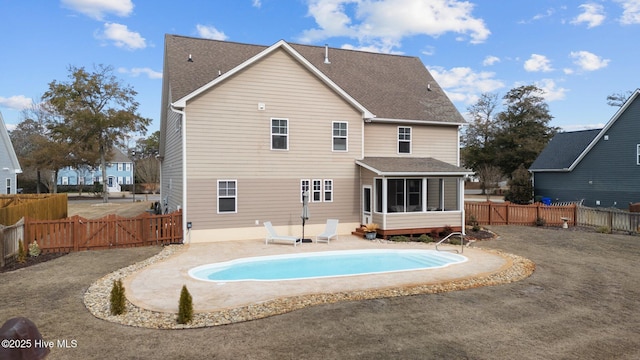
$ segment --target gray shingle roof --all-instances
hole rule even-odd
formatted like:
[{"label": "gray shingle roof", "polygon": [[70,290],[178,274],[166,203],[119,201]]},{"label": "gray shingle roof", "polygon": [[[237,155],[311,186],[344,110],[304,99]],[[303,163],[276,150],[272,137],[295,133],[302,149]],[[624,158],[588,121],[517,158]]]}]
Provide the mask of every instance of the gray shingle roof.
[{"label": "gray shingle roof", "polygon": [[[416,57],[382,54],[359,51],[329,48],[329,56],[330,64],[325,64],[325,47],[294,44],[288,44],[315,67],[378,118],[391,119],[419,120],[458,124],[466,122],[420,60]],[[173,35],[165,35],[165,64],[164,81],[168,81],[172,96],[168,101],[173,102],[188,95],[218,77],[219,72],[223,74],[237,67],[252,57],[267,49],[268,46],[253,45]],[[190,54],[192,61],[188,61]]]},{"label": "gray shingle roof", "polygon": [[365,157],[364,159],[356,161],[357,164],[362,166],[381,175],[450,175],[459,176],[474,173],[467,169],[457,166],[429,157],[424,158],[412,157]]},{"label": "gray shingle roof", "polygon": [[571,165],[575,162],[578,157],[587,147],[602,129],[595,129],[593,130],[588,130],[558,133],[554,136],[529,168],[530,171],[553,170],[568,170]]}]

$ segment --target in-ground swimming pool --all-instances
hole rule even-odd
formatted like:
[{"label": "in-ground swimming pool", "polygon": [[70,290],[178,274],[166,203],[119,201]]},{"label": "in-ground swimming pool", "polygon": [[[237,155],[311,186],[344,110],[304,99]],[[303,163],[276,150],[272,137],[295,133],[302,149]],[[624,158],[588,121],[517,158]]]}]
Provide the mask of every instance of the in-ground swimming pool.
[{"label": "in-ground swimming pool", "polygon": [[190,276],[196,279],[215,282],[248,281],[276,281],[348,276],[439,268],[467,261],[467,257],[457,254],[440,252],[433,250],[409,250],[377,249],[375,250],[358,250],[332,251],[242,258],[229,261],[204,265],[193,268],[188,272]]}]

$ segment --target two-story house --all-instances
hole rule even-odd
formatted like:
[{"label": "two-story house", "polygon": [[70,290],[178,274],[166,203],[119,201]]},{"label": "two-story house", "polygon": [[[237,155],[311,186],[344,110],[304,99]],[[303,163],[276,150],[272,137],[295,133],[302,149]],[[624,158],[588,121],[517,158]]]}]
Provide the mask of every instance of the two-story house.
[{"label": "two-story house", "polygon": [[16,194],[18,189],[17,184],[17,174],[22,173],[22,170],[18,160],[1,113],[0,114],[0,185],[0,194]]},{"label": "two-story house", "polygon": [[637,89],[602,129],[559,133],[552,139],[528,170],[533,173],[534,191],[537,196],[548,197],[557,202],[580,202],[587,206],[617,207],[626,210],[630,203],[640,202],[640,89]]},{"label": "two-story house", "polygon": [[464,228],[463,181],[471,172],[459,166],[459,129],[466,122],[422,63],[417,57],[392,55],[297,44],[279,41],[270,47],[171,35],[165,36],[162,100],[160,157],[161,163],[161,197],[166,211],[182,209],[186,238],[194,242],[239,239],[254,239],[264,237],[263,221],[271,221],[279,234],[300,235],[302,194],[308,190],[310,217],[304,230],[311,236],[322,231],[327,218],[340,219],[339,233],[348,234],[364,223],[379,223],[381,235],[426,233],[447,226],[460,230]]},{"label": "two-story house", "polygon": [[[132,160],[127,157],[122,151],[114,147],[109,161],[107,165],[107,184],[109,193],[120,192],[122,184],[133,184],[134,168]],[[66,167],[58,171],[57,182],[58,185],[92,185],[95,183],[103,183],[101,166],[94,168],[86,166],[81,167]]]}]

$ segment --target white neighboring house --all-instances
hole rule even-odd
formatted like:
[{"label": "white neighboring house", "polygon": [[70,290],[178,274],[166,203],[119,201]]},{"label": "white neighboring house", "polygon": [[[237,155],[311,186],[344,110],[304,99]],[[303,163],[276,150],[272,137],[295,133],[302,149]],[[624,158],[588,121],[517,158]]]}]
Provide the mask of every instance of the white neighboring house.
[{"label": "white neighboring house", "polygon": [[0,179],[1,183],[0,190],[0,194],[17,194],[17,174],[22,172],[21,168],[14,149],[1,113],[0,114]]}]

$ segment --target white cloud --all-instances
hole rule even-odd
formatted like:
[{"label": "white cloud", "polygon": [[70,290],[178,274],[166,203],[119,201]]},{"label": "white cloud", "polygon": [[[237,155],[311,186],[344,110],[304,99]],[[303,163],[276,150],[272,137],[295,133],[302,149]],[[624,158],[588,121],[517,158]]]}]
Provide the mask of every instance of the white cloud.
[{"label": "white cloud", "polygon": [[495,56],[487,56],[483,61],[482,65],[485,66],[490,66],[495,64],[496,63],[500,62],[500,58],[499,58]]},{"label": "white cloud", "polygon": [[122,17],[128,16],[132,13],[134,6],[131,0],[61,0],[63,6],[71,9],[86,15],[97,20],[102,20],[106,14],[113,14]]},{"label": "white cloud", "polygon": [[474,72],[471,68],[465,67],[456,67],[449,70],[436,66],[428,69],[438,83],[446,92],[452,101],[470,104],[477,102],[480,94],[488,92],[493,92],[505,86],[505,84],[500,80],[495,79],[495,73],[491,72]]},{"label": "white cloud", "polygon": [[217,30],[215,27],[198,24],[197,23],[196,28],[199,36],[203,38],[217,40],[226,40],[228,37],[224,33],[224,32]]},{"label": "white cloud", "polygon": [[568,91],[568,89],[564,88],[558,86],[554,80],[550,79],[543,79],[534,83],[536,86],[544,91],[543,97],[544,97],[546,101],[554,101],[561,100],[565,98]]},{"label": "white cloud", "polygon": [[252,6],[258,8],[262,7],[261,6],[261,0],[253,0],[252,2]]},{"label": "white cloud", "polygon": [[472,15],[474,5],[467,1],[449,0],[434,0],[430,1],[416,0],[308,0],[308,15],[314,18],[319,28],[306,30],[302,33],[299,40],[306,43],[315,42],[331,37],[339,37],[343,36],[357,39],[363,47],[371,45],[378,48],[389,50],[400,45],[402,38],[415,35],[425,35],[437,37],[451,32],[462,35],[472,43],[482,43],[487,39],[490,33],[483,20]]},{"label": "white cloud", "polygon": [[640,0],[614,0],[619,3],[620,3],[623,9],[623,13],[619,20],[621,24],[625,25],[640,24]]},{"label": "white cloud", "polygon": [[594,71],[608,66],[610,59],[604,59],[594,54],[587,51],[579,51],[575,52],[571,52],[570,57],[574,59],[574,64],[578,65],[582,71]]},{"label": "white cloud", "polygon": [[122,68],[122,67],[117,69],[119,73],[128,74],[133,77],[137,77],[141,75],[142,74],[146,75],[149,79],[161,79],[162,77],[162,72],[158,72],[153,70],[149,68],[133,68],[129,70],[130,69]]},{"label": "white cloud", "polygon": [[115,23],[104,23],[104,32],[98,35],[96,37],[108,40],[113,41],[116,46],[133,50],[138,49],[142,49],[146,47],[146,40],[137,32],[130,31],[126,25]]},{"label": "white cloud", "polygon": [[604,12],[604,8],[602,5],[593,3],[588,3],[578,6],[584,11],[570,22],[577,25],[582,23],[586,23],[588,28],[592,28],[601,25],[605,18]]},{"label": "white cloud", "polygon": [[0,106],[15,110],[21,110],[29,108],[33,102],[31,98],[28,98],[22,95],[18,95],[16,96],[12,96],[7,98],[0,96]]},{"label": "white cloud", "polygon": [[529,72],[547,72],[554,71],[550,64],[550,60],[546,56],[537,54],[532,54],[530,58],[524,62],[524,69]]}]

